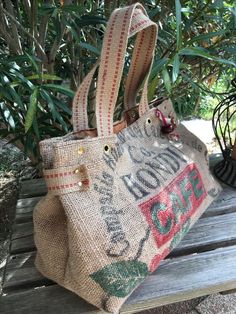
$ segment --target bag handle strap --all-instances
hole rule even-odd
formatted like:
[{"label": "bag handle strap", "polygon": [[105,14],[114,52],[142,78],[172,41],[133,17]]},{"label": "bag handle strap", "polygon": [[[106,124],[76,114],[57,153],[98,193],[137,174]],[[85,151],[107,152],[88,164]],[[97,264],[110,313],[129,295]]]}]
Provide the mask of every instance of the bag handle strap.
[{"label": "bag handle strap", "polygon": [[[150,44],[150,50],[154,52],[156,33],[157,35],[157,25],[149,19],[143,7],[139,3],[131,6],[120,9],[114,11],[108,23],[107,30],[104,39],[102,51],[101,65],[99,70],[97,91],[96,98],[96,115],[98,136],[102,137],[113,135],[113,115],[119,88],[124,65],[124,61],[127,45],[128,38],[131,31],[131,20],[136,20],[136,25],[132,26],[133,35],[142,29],[148,29],[148,34],[150,33],[149,39],[154,38]],[[144,71],[143,75],[146,79],[140,103],[141,115],[148,109],[147,98],[147,86],[149,74],[153,58],[149,61],[144,59]]]},{"label": "bag handle strap", "polygon": [[[151,46],[155,46],[155,34],[147,29],[138,34],[135,44],[131,63],[128,75],[126,81],[125,91],[124,98],[124,104],[126,111],[136,105],[136,96],[139,88],[144,78],[144,74],[148,71],[148,67],[150,67],[150,63],[153,57],[153,50]],[[77,132],[88,128],[87,106],[87,102],[89,90],[94,74],[100,62],[101,61],[97,61],[95,65],[85,78],[81,84],[78,90],[75,95],[73,102],[73,117],[72,117],[74,132]],[[140,10],[136,10],[131,21],[129,37],[133,36],[135,33],[140,32],[143,28],[142,23],[138,22],[136,16],[140,15]],[[145,108],[143,103],[143,105],[139,107],[140,115],[148,109],[148,107]],[[147,84],[144,84],[144,93],[147,94]],[[147,104],[147,99],[145,99],[145,104]]]},{"label": "bag handle strap", "polygon": [[80,85],[73,99],[72,108],[72,118],[73,130],[74,132],[78,132],[89,128],[88,126],[87,103],[89,90],[96,70],[98,68],[100,61],[98,60],[95,64],[94,66],[86,76],[83,81]]}]

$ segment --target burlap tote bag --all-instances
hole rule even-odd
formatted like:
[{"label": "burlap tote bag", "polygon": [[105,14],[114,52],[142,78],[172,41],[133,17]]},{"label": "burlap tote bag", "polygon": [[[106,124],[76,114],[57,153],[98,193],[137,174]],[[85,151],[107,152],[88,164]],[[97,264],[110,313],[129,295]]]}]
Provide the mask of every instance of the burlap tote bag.
[{"label": "burlap tote bag", "polygon": [[[87,99],[89,88],[96,66],[87,76],[76,94],[73,104],[73,118],[74,132],[64,137],[41,141],[40,146],[44,168],[44,177],[48,187],[48,194],[38,205],[34,211],[35,241],[37,248],[36,266],[42,274],[77,294],[97,307],[113,313],[117,312],[130,294],[151,272],[155,271],[161,261],[179,242],[184,235],[219,193],[220,188],[208,171],[207,153],[205,145],[182,125],[176,126],[174,122],[175,117],[171,103],[167,101],[150,109],[147,100],[147,88],[148,76],[152,63],[157,31],[157,26],[148,17],[140,3],[114,11],[108,23],[103,45],[97,84],[96,101],[96,130],[88,129],[87,106]],[[124,101],[126,112],[124,120],[113,125],[113,115],[122,73],[128,38],[137,34],[129,73],[127,77]],[[142,96],[136,108],[136,94],[143,80]]]}]

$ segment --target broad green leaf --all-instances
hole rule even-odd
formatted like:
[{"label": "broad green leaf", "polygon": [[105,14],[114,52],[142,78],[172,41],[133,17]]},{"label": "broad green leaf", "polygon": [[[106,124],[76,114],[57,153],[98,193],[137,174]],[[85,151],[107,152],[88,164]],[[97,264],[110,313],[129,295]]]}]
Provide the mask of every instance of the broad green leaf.
[{"label": "broad green leaf", "polygon": [[40,93],[42,97],[46,102],[48,106],[49,107],[54,121],[56,120],[56,112],[55,105],[52,99],[49,94],[46,90],[41,89],[40,92]]},{"label": "broad green leaf", "polygon": [[19,105],[19,107],[23,109],[23,104],[20,96],[15,90],[11,84],[9,84],[9,80],[7,76],[5,75],[1,75],[0,73],[0,98],[4,99],[5,98],[10,101],[15,103]]},{"label": "broad green leaf", "polygon": [[94,53],[99,56],[100,56],[100,51],[95,47],[87,43],[81,42],[78,43],[79,46],[88,50]]},{"label": "broad green leaf", "polygon": [[150,78],[151,82],[156,76],[158,72],[159,73],[165,66],[169,61],[169,59],[167,58],[164,58],[160,59],[156,61],[155,60],[151,71]]},{"label": "broad green leaf", "polygon": [[55,75],[47,74],[41,74],[43,75],[37,74],[35,74],[33,75],[25,77],[30,80],[38,79],[47,80],[62,81],[62,78],[59,77]]},{"label": "broad green leaf", "polygon": [[151,82],[148,87],[148,100],[151,101],[152,101],[155,95],[155,94],[157,87],[158,81],[159,79],[157,75]]},{"label": "broad green leaf", "polygon": [[207,34],[203,34],[196,36],[195,36],[190,40],[188,41],[188,45],[192,44],[193,42],[205,40],[210,39],[216,36],[220,36],[225,34],[228,31],[226,30],[218,30],[220,31],[205,33]]},{"label": "broad green leaf", "polygon": [[[57,8],[55,8],[52,12],[52,17],[55,18],[57,17],[58,14],[59,16],[60,10]],[[57,19],[55,19],[54,22],[57,22]]]},{"label": "broad green leaf", "polygon": [[80,26],[95,25],[100,24],[104,24],[106,23],[106,19],[104,17],[100,16],[84,15],[79,19],[77,21],[77,25]]},{"label": "broad green leaf", "polygon": [[199,47],[186,47],[188,48],[184,48],[178,53],[182,55],[197,56],[205,58],[211,60],[221,63],[235,66],[236,68],[236,63],[235,63],[232,61],[220,58],[210,55],[206,49]]},{"label": "broad green leaf", "polygon": [[51,97],[54,103],[57,107],[65,112],[71,116],[72,114],[72,113],[71,109],[68,104],[67,104],[60,99],[59,99],[56,97],[52,95],[51,96]]},{"label": "broad green leaf", "polygon": [[35,87],[33,83],[27,79],[26,79],[24,75],[23,75],[18,71],[12,68],[9,70],[10,74],[10,75],[14,75],[14,80],[16,76],[21,82],[26,84],[31,90],[34,90]]},{"label": "broad green leaf", "polygon": [[34,57],[33,57],[26,52],[27,53],[25,53],[31,62],[35,69],[38,74],[39,70],[37,63],[35,61]]},{"label": "broad green leaf", "polygon": [[148,14],[148,16],[151,17],[149,18],[153,20],[153,19],[157,14],[161,12],[161,7],[156,4],[154,4],[155,8],[151,8],[153,9],[149,11]]},{"label": "broad green leaf", "polygon": [[225,47],[224,50],[230,53],[235,54],[236,54],[236,46],[232,46],[230,47]]},{"label": "broad green leaf", "polygon": [[3,118],[5,122],[9,124],[9,125],[14,131],[15,127],[15,122],[13,118],[13,116],[11,112],[11,108],[8,108],[4,103],[0,103],[1,114],[3,115]]},{"label": "broad green leaf", "polygon": [[69,12],[69,13],[74,12],[83,14],[84,12],[84,6],[80,4],[75,5],[71,4],[72,5],[63,5],[62,7],[62,11]]},{"label": "broad green leaf", "polygon": [[149,273],[148,268],[146,264],[142,262],[134,260],[130,260],[128,261],[124,261],[116,262],[106,266],[105,267],[90,275],[92,279],[96,282],[102,287],[104,291],[108,293],[109,295],[114,296],[121,298],[125,297],[131,293],[135,288],[139,284],[146,278]]},{"label": "broad green leaf", "polygon": [[34,119],[33,122],[33,129],[35,133],[38,140],[40,139],[39,125],[38,124],[37,119]]},{"label": "broad green leaf", "polygon": [[20,96],[15,90],[12,86],[9,85],[8,87],[9,91],[12,96],[12,100],[19,105],[19,107],[23,109],[24,107]]},{"label": "broad green leaf", "polygon": [[0,85],[0,100],[7,100],[11,102],[13,101],[12,98],[12,97],[8,90],[4,88]]},{"label": "broad green leaf", "polygon": [[26,115],[25,122],[25,132],[26,134],[32,125],[35,118],[37,109],[38,95],[38,88],[35,88],[35,89],[30,97],[30,101],[29,108]]},{"label": "broad green leaf", "polygon": [[47,15],[52,14],[56,7],[54,4],[42,4],[41,8],[40,6],[39,9],[39,14],[45,16],[43,15]]},{"label": "broad green leaf", "polygon": [[72,98],[74,97],[74,92],[68,88],[60,85],[52,84],[44,84],[41,86],[47,89],[52,90],[53,90],[60,93],[64,94]]},{"label": "broad green leaf", "polygon": [[179,50],[181,48],[182,42],[182,35],[181,18],[181,7],[180,0],[175,0],[176,17],[176,21],[177,37],[177,49]]},{"label": "broad green leaf", "polygon": [[41,92],[41,96],[46,100],[49,107],[51,111],[54,121],[58,121],[66,132],[68,132],[68,128],[66,123],[65,122],[63,118],[60,114],[56,109],[55,104],[51,96],[47,91],[42,89]]},{"label": "broad green leaf", "polygon": [[165,67],[162,71],[162,75],[165,87],[169,95],[171,92],[171,87],[172,89],[170,77],[168,72],[166,68]]},{"label": "broad green leaf", "polygon": [[193,13],[193,10],[191,8],[187,7],[182,7],[181,10],[182,13]]},{"label": "broad green leaf", "polygon": [[64,19],[64,23],[67,27],[67,28],[72,34],[76,41],[79,42],[80,40],[79,34],[77,28],[77,26],[74,20],[69,20],[69,21],[66,19]]},{"label": "broad green leaf", "polygon": [[180,55],[176,54],[173,61],[172,79],[173,83],[177,80],[179,73],[180,65],[180,61],[179,56]]},{"label": "broad green leaf", "polygon": [[168,43],[165,39],[160,36],[158,36],[158,41],[162,42],[163,43],[164,43],[167,47]]}]

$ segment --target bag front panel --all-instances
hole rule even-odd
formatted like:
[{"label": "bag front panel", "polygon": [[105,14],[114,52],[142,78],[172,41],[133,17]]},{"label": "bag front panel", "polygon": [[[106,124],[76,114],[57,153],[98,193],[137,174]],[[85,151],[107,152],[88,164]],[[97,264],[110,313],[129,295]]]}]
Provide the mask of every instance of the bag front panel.
[{"label": "bag front panel", "polygon": [[[154,271],[160,262],[179,242],[182,237],[210,203],[218,192],[218,187],[215,183],[207,168],[206,146],[202,143],[181,125],[177,129],[181,140],[171,140],[162,134],[160,128],[160,121],[156,116],[156,109],[153,109],[130,126],[116,136],[111,138],[95,140],[70,141],[66,144],[57,144],[55,151],[55,168],[67,165],[82,166],[88,167],[89,187],[86,191],[68,193],[60,196],[68,221],[69,256],[65,279],[65,286],[70,286],[73,277],[72,289],[85,299],[97,306],[105,308],[110,311],[121,305],[133,290],[150,272]],[[84,153],[78,157],[78,152],[83,147]],[[109,145],[109,151],[104,151],[105,145]]]},{"label": "bag front panel", "polygon": [[66,266],[69,252],[68,243],[67,220],[64,209],[58,197],[49,194],[39,202],[33,212],[34,230],[34,241],[37,248],[36,265],[45,276],[63,285]]}]

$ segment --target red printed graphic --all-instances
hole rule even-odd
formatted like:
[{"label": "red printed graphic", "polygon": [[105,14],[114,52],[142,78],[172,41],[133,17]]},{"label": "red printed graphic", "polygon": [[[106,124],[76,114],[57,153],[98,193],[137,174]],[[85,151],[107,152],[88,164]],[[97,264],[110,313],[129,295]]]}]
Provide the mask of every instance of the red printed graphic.
[{"label": "red printed graphic", "polygon": [[139,205],[151,228],[158,247],[160,247],[175,236],[175,234],[179,231],[181,227],[197,210],[207,195],[201,176],[195,164],[189,164],[180,175],[176,178],[162,191],[151,199]]}]

